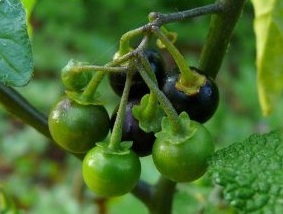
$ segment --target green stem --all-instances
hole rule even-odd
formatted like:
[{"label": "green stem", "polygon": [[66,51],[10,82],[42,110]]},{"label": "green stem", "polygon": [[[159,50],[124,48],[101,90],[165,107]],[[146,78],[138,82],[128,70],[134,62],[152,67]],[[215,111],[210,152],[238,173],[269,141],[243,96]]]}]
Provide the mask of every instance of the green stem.
[{"label": "green stem", "polygon": [[222,12],[212,16],[209,33],[207,38],[206,43],[202,51],[199,63],[199,68],[209,76],[215,78],[221,66],[222,62],[227,50],[227,48],[231,39],[233,31],[238,20],[242,12],[246,0],[219,0],[216,2],[222,6]]},{"label": "green stem", "polygon": [[155,94],[151,92],[150,91],[148,103],[144,111],[143,112],[143,117],[148,118],[152,117],[152,116],[156,109],[156,105],[158,104],[157,102],[158,100]]},{"label": "green stem", "polygon": [[145,70],[143,65],[141,61],[137,60],[135,65],[137,68],[140,74],[149,88],[152,93],[154,93],[158,100],[160,104],[164,110],[170,121],[173,125],[174,131],[177,133],[181,131],[182,130],[181,126],[182,127],[179,121],[178,115],[171,103],[161,90],[160,90]]},{"label": "green stem", "polygon": [[40,112],[35,108],[28,103],[26,99],[15,90],[13,88],[3,85],[5,84],[0,83],[0,101],[7,111],[12,114],[17,116],[20,119],[36,129],[37,130],[42,134],[48,138],[52,138],[49,132],[48,127],[47,117]]},{"label": "green stem", "polygon": [[98,71],[92,78],[88,85],[85,89],[83,93],[82,94],[83,97],[88,100],[89,99],[91,99],[95,93],[99,85],[103,79],[105,75],[105,72],[101,71]]},{"label": "green stem", "polygon": [[139,27],[139,28],[129,31],[122,35],[122,37],[120,39],[120,43],[119,50],[118,52],[120,56],[121,56],[131,51],[132,49],[130,45],[130,42],[132,38],[142,34],[144,32],[144,28],[143,27]]},{"label": "green stem", "polygon": [[138,57],[141,62],[142,66],[143,64],[144,69],[150,77],[155,84],[156,86],[157,84],[157,80],[153,70],[152,69],[150,63],[147,58],[143,51],[139,51],[137,54]]},{"label": "green stem", "polygon": [[80,65],[78,66],[74,66],[71,71],[76,72],[81,72],[102,71],[107,73],[110,72],[126,72],[128,69],[128,67],[126,66],[113,67],[107,66],[88,65]]},{"label": "green stem", "polygon": [[125,117],[127,101],[128,101],[128,98],[131,85],[131,82],[133,74],[133,69],[132,70],[131,68],[127,74],[125,85],[118,110],[116,119],[114,125],[112,133],[110,139],[109,148],[115,151],[118,147],[121,141],[122,135],[122,130]]},{"label": "green stem", "polygon": [[[157,80],[154,74],[154,71],[153,71],[149,62],[143,51],[139,51],[141,52],[138,52],[138,56],[140,60],[142,65],[143,65],[144,69],[150,77],[157,87]],[[146,117],[150,117],[154,111],[158,100],[157,99],[156,95],[154,93],[150,92],[149,97],[149,101],[144,112],[144,116]]]},{"label": "green stem", "polygon": [[151,205],[150,210],[150,214],[171,214],[172,212],[172,208],[174,195],[175,191],[176,183],[167,179],[163,177],[161,177],[155,187],[155,192],[153,193]]},{"label": "green stem", "polygon": [[180,72],[180,74],[177,81],[176,82],[175,86],[178,90],[183,92],[189,95],[197,93],[199,91],[200,87],[204,85],[206,81],[206,77],[195,72],[191,70],[188,64],[183,56],[173,44],[161,30],[157,27],[152,26],[153,31],[165,46],[172,56],[178,67]]},{"label": "green stem", "polygon": [[161,41],[172,56],[177,65],[180,70],[180,72],[184,81],[187,82],[195,82],[197,77],[194,74],[189,67],[188,63],[187,62],[183,56],[170,40],[167,37],[158,27],[153,27],[153,31],[154,33]]},{"label": "green stem", "polygon": [[[89,99],[93,98],[92,97],[95,93],[99,85],[103,79],[105,77],[106,73],[105,71],[98,71],[92,78],[90,82],[89,82],[82,95],[86,100]],[[130,52],[108,63],[104,66],[101,67],[108,67],[115,66],[121,64],[126,61],[132,58],[133,57],[133,53]]]}]

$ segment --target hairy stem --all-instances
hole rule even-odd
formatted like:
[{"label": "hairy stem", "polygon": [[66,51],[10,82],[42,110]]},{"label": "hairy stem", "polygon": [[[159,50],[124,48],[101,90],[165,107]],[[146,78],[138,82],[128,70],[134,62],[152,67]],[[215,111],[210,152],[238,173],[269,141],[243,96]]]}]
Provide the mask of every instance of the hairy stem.
[{"label": "hairy stem", "polygon": [[169,119],[172,124],[173,124],[174,130],[177,133],[182,131],[182,127],[179,121],[178,115],[174,108],[168,99],[160,89],[159,90],[157,86],[155,83],[147,73],[145,70],[146,64],[143,64],[143,62],[141,61],[142,59],[143,58],[136,60],[136,66],[140,74],[150,89],[151,93],[154,93]]},{"label": "hairy stem", "polygon": [[199,63],[199,69],[206,73],[209,77],[215,78],[221,66],[222,62],[227,50],[227,48],[231,39],[233,31],[238,20],[242,12],[244,4],[246,0],[218,0],[217,3],[221,5],[222,11],[221,13],[218,13],[212,16],[209,33],[207,38],[206,43],[202,51]]},{"label": "hairy stem", "polygon": [[156,27],[152,29],[154,30],[153,31],[156,35],[161,41],[172,56],[178,67],[185,81],[195,81],[196,77],[191,70],[187,62],[183,56],[179,51],[171,42],[163,32],[157,27]]},{"label": "hairy stem", "polygon": [[82,95],[87,99],[91,99],[94,95],[100,83],[103,79],[105,75],[105,72],[101,71],[97,71],[99,72],[95,73],[88,85],[85,89]]},{"label": "hairy stem", "polygon": [[123,34],[121,38],[120,39],[119,54],[122,55],[123,55],[129,52],[130,50],[131,52],[131,48],[130,43],[131,39],[143,33],[145,28],[141,27],[136,29],[126,32],[128,33]]},{"label": "hairy stem", "polygon": [[130,89],[131,85],[131,81],[133,76],[133,71],[131,68],[127,74],[125,85],[118,110],[116,119],[114,125],[112,133],[110,139],[109,148],[115,150],[120,143],[122,138],[122,132],[124,120],[125,120],[126,108],[127,103]]},{"label": "hairy stem", "polygon": [[79,66],[74,66],[73,69],[75,72],[89,72],[93,71],[95,72],[99,71],[103,71],[107,73],[110,72],[126,72],[128,69],[128,67],[124,66],[115,67],[105,66],[89,65],[77,65]]},{"label": "hairy stem", "polygon": [[191,70],[187,62],[183,56],[179,51],[161,30],[157,27],[152,27],[153,32],[154,32],[165,46],[166,48],[170,53],[177,65],[180,72],[180,74],[178,80],[175,85],[175,86],[178,90],[183,92],[187,94],[194,94],[198,92],[200,87],[206,82],[206,80],[205,76],[198,74],[198,73]]},{"label": "hairy stem", "polygon": [[[91,98],[95,93],[100,83],[103,79],[106,74],[105,69],[104,69],[100,71],[99,71],[93,76],[91,80],[88,84],[83,93],[83,96],[87,99],[91,99]],[[128,60],[133,57],[133,54],[130,52],[108,63],[104,66],[103,67],[105,68],[118,65]],[[80,66],[80,69],[83,69],[84,67],[88,70],[89,66]],[[111,68],[111,70],[117,72],[117,69],[115,68]]]}]

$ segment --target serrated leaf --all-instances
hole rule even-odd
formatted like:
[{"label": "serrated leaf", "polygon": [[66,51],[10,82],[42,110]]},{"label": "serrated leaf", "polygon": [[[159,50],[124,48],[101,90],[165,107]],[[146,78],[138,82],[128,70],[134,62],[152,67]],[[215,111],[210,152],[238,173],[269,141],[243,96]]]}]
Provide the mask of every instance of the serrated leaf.
[{"label": "serrated leaf", "polygon": [[224,196],[227,201],[243,213],[283,213],[283,164],[283,142],[282,133],[278,131],[274,131],[264,135],[254,134],[241,143],[235,143],[228,147],[216,152],[210,161],[209,173],[213,176],[215,182],[224,187]]},{"label": "serrated leaf", "polygon": [[0,69],[0,81],[7,85],[14,86],[22,86],[28,83],[31,78],[33,71],[33,66],[32,51],[31,46],[28,35],[26,25],[26,17],[25,12],[20,0],[1,0],[0,3]]},{"label": "serrated leaf", "polygon": [[273,109],[280,97],[283,89],[283,68],[282,64],[283,54],[283,50],[282,46],[283,42],[283,0],[272,0],[268,1],[264,0],[252,0],[255,12],[255,18],[254,25],[256,36],[257,59],[256,60],[258,75],[257,82],[258,80],[258,89],[260,104],[264,115],[269,115]]}]

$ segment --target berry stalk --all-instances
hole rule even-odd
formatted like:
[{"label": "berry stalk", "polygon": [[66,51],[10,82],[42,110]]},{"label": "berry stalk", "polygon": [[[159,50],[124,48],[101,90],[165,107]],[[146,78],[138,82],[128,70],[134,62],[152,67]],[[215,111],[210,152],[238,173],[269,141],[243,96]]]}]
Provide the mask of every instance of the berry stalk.
[{"label": "berry stalk", "polygon": [[167,37],[158,27],[153,27],[152,29],[154,33],[161,41],[166,47],[174,59],[180,71],[180,75],[178,80],[176,84],[176,88],[188,94],[194,94],[198,92],[200,87],[200,86],[204,85],[206,80],[205,76],[199,74],[191,70],[188,64],[183,56]]},{"label": "berry stalk", "polygon": [[124,56],[122,55],[126,54],[132,50],[131,45],[130,47],[130,42],[132,38],[137,36],[143,33],[144,32],[144,28],[143,27],[139,27],[139,28],[129,31],[122,35],[122,37],[120,39],[119,51],[118,52],[120,56]]},{"label": "berry stalk", "polygon": [[177,113],[168,99],[163,93],[157,86],[145,70],[142,60],[144,58],[140,58],[136,60],[136,67],[140,73],[140,74],[150,89],[151,92],[154,93],[163,109],[170,120],[173,124],[174,130],[177,133],[181,132],[182,128],[182,127],[179,121],[178,115]]},{"label": "berry stalk", "polygon": [[[95,93],[99,85],[105,76],[107,72],[104,71],[107,70],[108,70],[108,72],[112,70],[111,66],[115,66],[121,64],[126,61],[127,61],[133,57],[133,54],[130,52],[108,63],[104,66],[102,66],[106,68],[99,71],[94,75],[89,83],[85,89],[82,95],[86,100],[91,98]],[[83,66],[82,65],[80,69],[84,69],[84,67],[87,69],[91,69],[90,68],[89,66]],[[128,67],[126,67],[127,69],[125,70],[128,70]],[[110,68],[110,70],[106,69],[109,68]],[[115,71],[113,72],[116,72],[116,68]]]},{"label": "berry stalk", "polygon": [[133,69],[130,69],[127,74],[126,82],[125,85],[118,110],[116,119],[114,125],[110,140],[109,147],[111,149],[115,151],[119,145],[121,141],[122,137],[122,130],[125,117],[126,109],[130,88],[133,75]]}]

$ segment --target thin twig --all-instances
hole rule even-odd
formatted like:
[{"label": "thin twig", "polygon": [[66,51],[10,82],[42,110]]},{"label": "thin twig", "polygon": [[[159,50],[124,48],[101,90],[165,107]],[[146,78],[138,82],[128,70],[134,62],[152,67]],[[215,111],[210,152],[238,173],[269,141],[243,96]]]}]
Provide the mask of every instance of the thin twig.
[{"label": "thin twig", "polygon": [[220,3],[213,3],[215,4],[206,5],[201,7],[195,8],[188,10],[177,12],[166,14],[155,12],[153,12],[149,14],[149,18],[153,20],[152,23],[153,24],[159,26],[170,23],[182,21],[187,19],[199,16],[218,13],[222,12],[222,4]]}]

